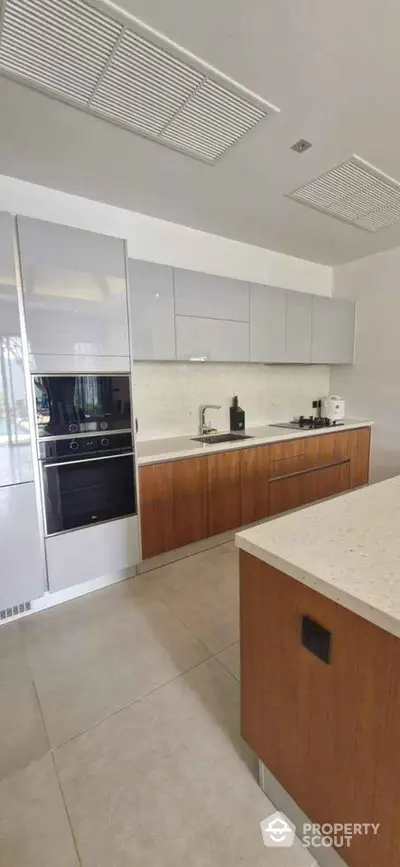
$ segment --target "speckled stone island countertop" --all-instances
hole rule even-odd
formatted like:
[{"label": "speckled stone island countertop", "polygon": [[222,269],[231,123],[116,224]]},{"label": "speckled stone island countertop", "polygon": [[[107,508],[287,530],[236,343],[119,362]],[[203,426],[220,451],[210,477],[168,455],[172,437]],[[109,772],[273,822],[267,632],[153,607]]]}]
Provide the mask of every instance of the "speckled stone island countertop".
[{"label": "speckled stone island countertop", "polygon": [[[172,437],[161,439],[154,439],[136,443],[137,460],[139,466],[171,460],[198,456],[209,453],[222,452],[260,445],[264,445],[274,442],[324,434],[358,428],[372,425],[371,421],[346,419],[344,424],[336,427],[300,431],[276,427],[272,424],[258,427],[250,427],[244,432],[252,438],[227,443],[205,444],[194,441],[190,436]],[[227,431],[218,431],[218,433],[227,433]],[[193,437],[199,435],[194,432]]]},{"label": "speckled stone island countertop", "polygon": [[400,475],[389,480],[368,486],[266,522],[236,535],[237,546],[392,634],[400,638]]}]

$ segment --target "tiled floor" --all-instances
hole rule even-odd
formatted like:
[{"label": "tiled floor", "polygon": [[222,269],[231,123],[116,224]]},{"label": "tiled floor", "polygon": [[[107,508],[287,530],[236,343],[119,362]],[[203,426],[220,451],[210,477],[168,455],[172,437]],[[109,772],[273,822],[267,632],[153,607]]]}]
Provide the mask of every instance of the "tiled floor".
[{"label": "tiled floor", "polygon": [[256,762],[239,733],[238,557],[231,542],[104,590],[0,628],[0,867],[237,867],[310,867],[313,859],[298,845],[288,851],[264,848],[258,823],[274,810],[256,783]]}]

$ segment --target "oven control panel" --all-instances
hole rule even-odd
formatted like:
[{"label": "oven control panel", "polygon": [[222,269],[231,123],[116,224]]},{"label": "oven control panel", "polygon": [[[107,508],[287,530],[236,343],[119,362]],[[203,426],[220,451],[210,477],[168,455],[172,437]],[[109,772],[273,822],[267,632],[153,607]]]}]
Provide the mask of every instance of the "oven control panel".
[{"label": "oven control panel", "polygon": [[39,442],[39,459],[48,462],[64,460],[62,461],[86,459],[88,456],[97,457],[112,455],[133,451],[133,442],[131,433],[111,433],[107,436],[99,435],[58,438]]}]

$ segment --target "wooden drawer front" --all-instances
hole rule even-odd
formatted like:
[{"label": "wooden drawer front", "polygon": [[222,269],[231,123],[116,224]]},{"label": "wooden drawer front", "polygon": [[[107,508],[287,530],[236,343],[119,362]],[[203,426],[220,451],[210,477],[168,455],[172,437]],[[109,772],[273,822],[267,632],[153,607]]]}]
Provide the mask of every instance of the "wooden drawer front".
[{"label": "wooden drawer front", "polygon": [[291,476],[270,481],[269,488],[269,512],[271,516],[332,495],[349,489],[350,477],[349,462],[301,473]]},{"label": "wooden drawer front", "polygon": [[302,475],[300,474],[285,478],[281,478],[274,481],[270,481],[269,488],[269,515],[271,516],[292,509],[299,507],[303,503],[302,496],[302,487],[301,483]]},{"label": "wooden drawer front", "polygon": [[269,458],[270,462],[280,461],[294,458],[304,454],[306,451],[307,438],[299,438],[297,439],[284,441],[273,443],[269,446]]},{"label": "wooden drawer front", "polygon": [[241,492],[240,487],[241,465],[241,451],[236,451],[209,455],[207,460],[208,466],[208,535],[212,536],[241,526]]},{"label": "wooden drawer front", "polygon": [[342,460],[349,459],[349,445],[347,432],[341,433],[328,433],[309,437],[306,443],[306,448],[307,460],[309,467],[319,467]]},{"label": "wooden drawer front", "polygon": [[262,519],[268,516],[268,495],[269,473],[269,446],[259,446],[243,449],[241,456],[241,524],[246,525]]},{"label": "wooden drawer front", "polygon": [[335,466],[319,469],[306,473],[301,477],[302,503],[311,503],[320,499],[348,490],[350,482],[349,467],[349,461]]}]

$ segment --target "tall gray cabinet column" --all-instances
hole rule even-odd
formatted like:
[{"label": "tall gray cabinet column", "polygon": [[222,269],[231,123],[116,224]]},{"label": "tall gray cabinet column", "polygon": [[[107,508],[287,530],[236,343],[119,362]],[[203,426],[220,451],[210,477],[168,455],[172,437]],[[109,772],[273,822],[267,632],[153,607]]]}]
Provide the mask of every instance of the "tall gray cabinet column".
[{"label": "tall gray cabinet column", "polygon": [[0,213],[0,618],[4,619],[23,603],[28,602],[43,595],[46,585],[44,556],[41,541],[32,463],[31,438],[23,358],[23,354],[16,275],[14,244],[14,221],[10,214]]}]

